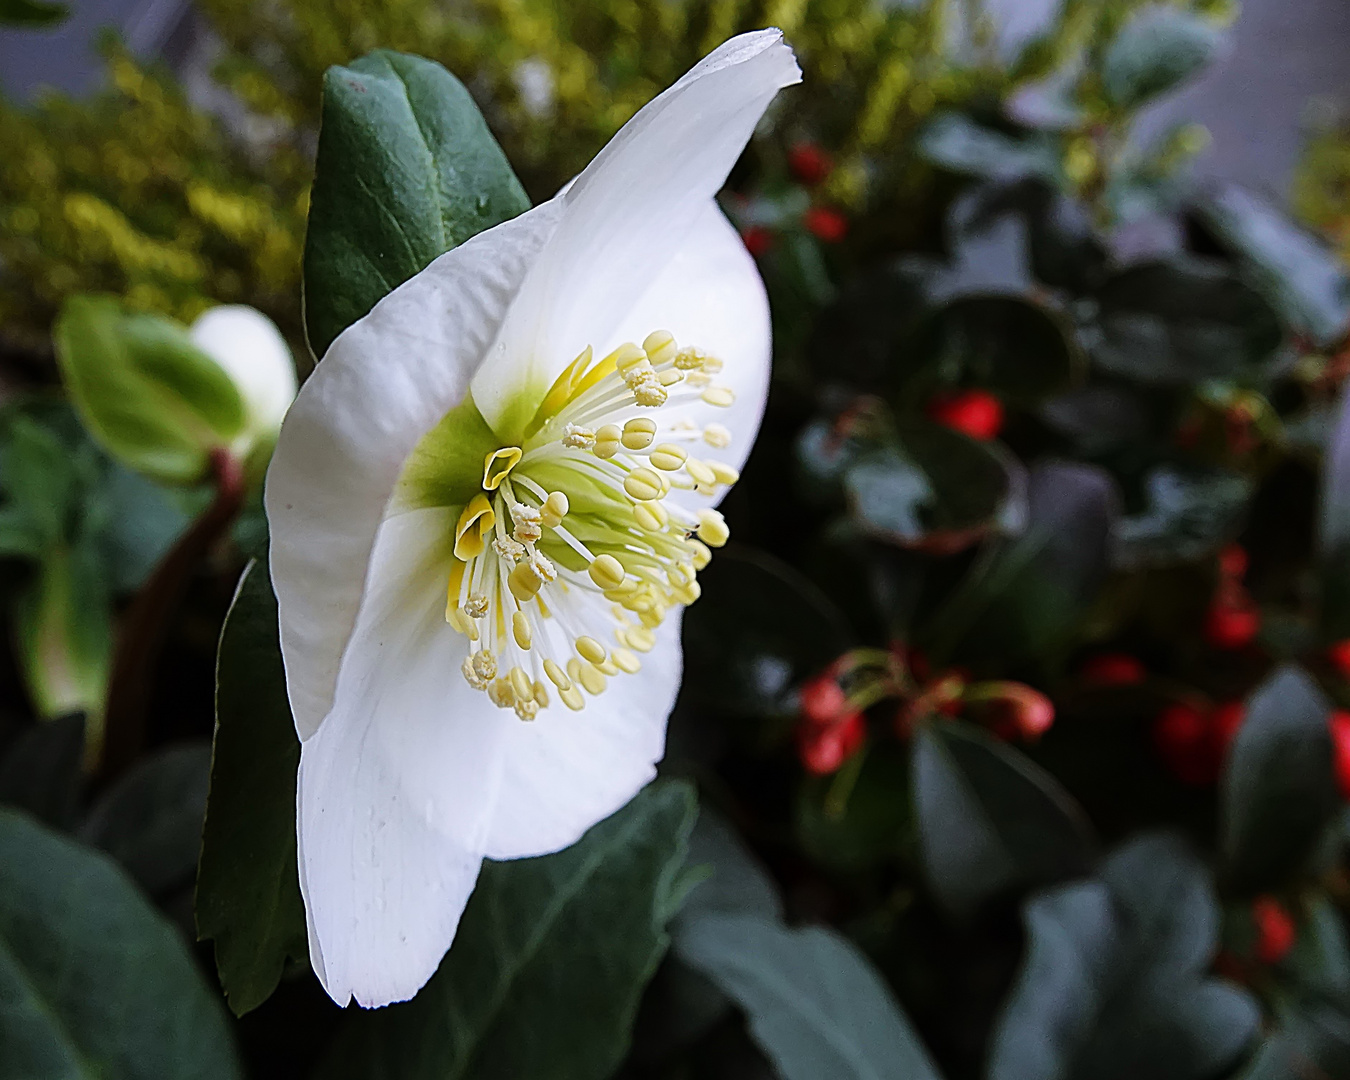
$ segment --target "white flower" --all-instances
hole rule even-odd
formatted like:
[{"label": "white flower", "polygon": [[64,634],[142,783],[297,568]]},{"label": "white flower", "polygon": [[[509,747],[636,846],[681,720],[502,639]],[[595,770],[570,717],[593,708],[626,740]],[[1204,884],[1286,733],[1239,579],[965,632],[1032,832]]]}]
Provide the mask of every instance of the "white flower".
[{"label": "white flower", "polygon": [[283,337],[273,322],[256,309],[242,305],[222,305],[207,310],[190,326],[189,333],[194,344],[209,356],[230,376],[243,400],[246,413],[246,426],[231,448],[240,457],[247,456],[256,446],[272,444],[297,391],[297,380],[292,355]]},{"label": "white flower", "polygon": [[680,609],[699,595],[695,576],[727,529],[712,506],[736,476],[754,438],[766,395],[770,345],[767,301],[753,263],[713,199],[775,93],[801,76],[778,30],[732,39],[639,113],[560,196],[444,254],[337,339],[288,413],[269,472],[266,497],[289,696],[303,746],[298,791],[299,862],[314,968],[333,1000],[373,1006],[412,997],[434,971],[449,945],[484,856],[502,860],[559,851],[624,804],[653,777],[680,677]]}]

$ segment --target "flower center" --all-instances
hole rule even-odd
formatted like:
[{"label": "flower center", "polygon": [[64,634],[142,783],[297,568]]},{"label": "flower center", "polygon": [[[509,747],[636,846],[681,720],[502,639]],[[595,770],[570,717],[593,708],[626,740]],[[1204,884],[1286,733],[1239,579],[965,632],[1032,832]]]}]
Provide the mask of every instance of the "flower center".
[{"label": "flower center", "polygon": [[481,487],[458,517],[445,620],[471,642],[462,673],[472,687],[485,691],[493,703],[529,720],[549,704],[553,690],[569,709],[582,710],[586,696],[603,693],[609,677],[637,673],[667,612],[698,599],[697,574],[729,536],[723,517],[713,508],[688,509],[665,497],[675,489],[712,497],[739,478],[734,467],[692,455],[691,450],[726,448],[732,436],[723,425],[671,418],[680,405],[730,406],[735,397],[729,388],[712,383],[723,363],[696,349],[679,347],[670,333],[657,330],[638,345],[627,343],[596,363],[589,347],[555,380],[525,431],[523,445],[498,448],[485,456]]}]

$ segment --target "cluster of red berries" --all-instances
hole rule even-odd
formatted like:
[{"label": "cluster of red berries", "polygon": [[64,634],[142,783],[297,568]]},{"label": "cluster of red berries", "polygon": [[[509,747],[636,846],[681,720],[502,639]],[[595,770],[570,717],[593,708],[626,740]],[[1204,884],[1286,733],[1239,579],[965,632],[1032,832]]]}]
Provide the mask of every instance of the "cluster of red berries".
[{"label": "cluster of red berries", "polygon": [[1239,699],[1211,705],[1190,701],[1175,702],[1161,709],[1154,722],[1153,736],[1156,749],[1173,774],[1184,783],[1199,787],[1212,785],[1217,781],[1229,749],[1245,715],[1244,705]]},{"label": "cluster of red berries", "polygon": [[1295,922],[1285,907],[1273,897],[1263,896],[1253,901],[1251,909],[1252,923],[1255,934],[1253,955],[1264,964],[1278,964],[1289,952],[1295,943],[1296,935]]},{"label": "cluster of red berries", "polygon": [[801,720],[797,728],[797,747],[799,758],[808,772],[818,776],[834,773],[861,748],[866,736],[866,724],[862,711],[852,706],[839,682],[837,668],[833,666],[801,686],[800,697]]},{"label": "cluster of red berries", "polygon": [[1206,616],[1204,631],[1205,640],[1213,647],[1224,650],[1234,650],[1244,648],[1254,640],[1260,629],[1261,620],[1260,613],[1244,583],[1248,562],[1246,553],[1240,546],[1233,544],[1223,549],[1219,556],[1219,581]]},{"label": "cluster of red berries", "polygon": [[[815,187],[824,182],[833,170],[833,162],[828,154],[814,143],[802,142],[791,147],[788,156],[788,166],[793,177],[806,187]],[[848,219],[838,209],[815,204],[806,210],[802,218],[802,226],[823,243],[833,244],[842,241],[848,233]],[[742,238],[748,251],[756,258],[761,257],[773,247],[776,238],[772,229],[763,225],[752,225],[742,230]]]},{"label": "cluster of red berries", "polygon": [[937,395],[927,406],[927,415],[936,422],[960,432],[977,441],[991,441],[999,435],[1003,427],[1005,417],[1003,405],[998,398],[989,392],[981,389],[969,389]]}]

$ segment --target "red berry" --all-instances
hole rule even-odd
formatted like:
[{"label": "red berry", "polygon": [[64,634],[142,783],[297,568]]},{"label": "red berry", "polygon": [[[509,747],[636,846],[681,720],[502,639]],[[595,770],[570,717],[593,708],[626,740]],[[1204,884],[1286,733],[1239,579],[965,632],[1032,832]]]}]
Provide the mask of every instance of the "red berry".
[{"label": "red berry", "polygon": [[968,390],[936,398],[930,403],[927,411],[930,418],[943,425],[957,430],[978,441],[988,441],[998,437],[1004,422],[1004,409],[998,398],[984,390]]},{"label": "red berry", "polygon": [[1233,650],[1245,647],[1254,640],[1260,628],[1261,619],[1259,610],[1245,597],[1216,600],[1211,606],[1207,615],[1204,631],[1205,640],[1217,649]]},{"label": "red berry", "polygon": [[1255,954],[1260,961],[1267,964],[1276,964],[1287,955],[1295,942],[1296,928],[1292,918],[1284,907],[1274,898],[1263,896],[1253,901],[1251,912],[1256,935]]},{"label": "red berry", "polygon": [[810,680],[802,686],[799,695],[801,713],[808,722],[821,726],[833,724],[844,714],[847,708],[847,697],[840,685],[831,674],[825,673]]},{"label": "red berry", "polygon": [[1343,798],[1350,800],[1350,712],[1338,709],[1332,712],[1329,721],[1329,725],[1332,742],[1334,771],[1338,786]]},{"label": "red berry", "polygon": [[798,746],[799,758],[808,772],[818,776],[827,775],[836,771],[857,752],[865,737],[866,729],[864,716],[858,712],[852,712],[842,717],[838,722],[822,728],[802,724],[798,729]]},{"label": "red berry", "polygon": [[1234,543],[1225,546],[1219,553],[1218,557],[1221,574],[1231,579],[1240,580],[1245,576],[1248,566],[1248,557],[1246,551],[1239,545]]},{"label": "red berry", "polygon": [[1245,716],[1245,706],[1241,699],[1218,704],[1209,715],[1211,741],[1220,761],[1226,758],[1227,752],[1241,725]]},{"label": "red berry", "polygon": [[1217,765],[1209,735],[1209,716],[1191,704],[1179,702],[1165,707],[1155,719],[1153,730],[1154,742],[1160,754],[1172,772],[1185,783],[1197,786],[1210,785],[1217,777]]},{"label": "red berry", "polygon": [[848,222],[844,215],[835,209],[824,207],[812,207],[805,212],[803,222],[808,231],[824,242],[833,243],[841,241],[848,232]]},{"label": "red berry", "polygon": [[788,160],[790,171],[801,182],[808,185],[816,185],[825,180],[833,169],[833,163],[829,155],[814,143],[805,142],[794,145],[789,151]]},{"label": "red berry", "polygon": [[1343,678],[1350,679],[1350,639],[1345,639],[1334,643],[1327,648],[1327,659]]},{"label": "red berry", "polygon": [[741,236],[745,246],[752,256],[758,258],[763,256],[774,244],[776,238],[771,230],[762,226],[749,226],[742,231]]},{"label": "red berry", "polygon": [[1121,686],[1138,684],[1147,677],[1147,670],[1138,659],[1128,653],[1104,653],[1090,658],[1083,664],[1080,673],[1084,680],[1103,686]]}]

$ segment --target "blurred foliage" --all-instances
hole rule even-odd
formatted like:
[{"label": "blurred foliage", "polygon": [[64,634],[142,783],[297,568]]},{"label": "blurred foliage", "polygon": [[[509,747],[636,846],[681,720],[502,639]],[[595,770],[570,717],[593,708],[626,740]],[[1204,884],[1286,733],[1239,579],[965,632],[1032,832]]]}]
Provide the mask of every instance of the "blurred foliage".
[{"label": "blurred foliage", "polygon": [[1292,195],[1293,209],[1300,219],[1323,234],[1337,249],[1343,261],[1350,263],[1350,129],[1343,125],[1330,124],[1313,133],[1306,145],[1295,177]]}]

